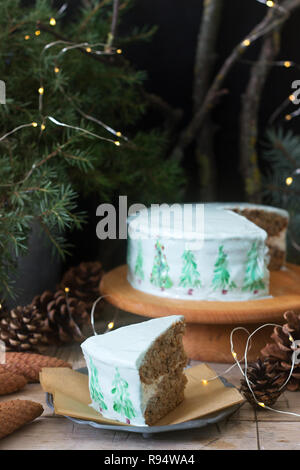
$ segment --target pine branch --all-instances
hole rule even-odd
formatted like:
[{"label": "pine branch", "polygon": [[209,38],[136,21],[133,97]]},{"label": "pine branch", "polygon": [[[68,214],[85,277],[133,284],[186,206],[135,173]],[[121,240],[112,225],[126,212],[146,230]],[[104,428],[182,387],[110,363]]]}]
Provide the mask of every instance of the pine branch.
[{"label": "pine branch", "polygon": [[[71,44],[77,44],[68,38],[62,35],[56,31],[52,28],[49,27],[43,23],[39,21],[37,21],[37,28],[42,31],[46,32],[53,36],[57,39],[63,41],[68,42]],[[96,55],[90,52],[86,52],[86,48],[82,47],[83,48],[76,48],[76,51],[78,51],[86,56],[104,64],[108,66],[111,65],[111,60],[107,60],[107,57],[108,58],[112,59],[110,55],[104,56]]]}]

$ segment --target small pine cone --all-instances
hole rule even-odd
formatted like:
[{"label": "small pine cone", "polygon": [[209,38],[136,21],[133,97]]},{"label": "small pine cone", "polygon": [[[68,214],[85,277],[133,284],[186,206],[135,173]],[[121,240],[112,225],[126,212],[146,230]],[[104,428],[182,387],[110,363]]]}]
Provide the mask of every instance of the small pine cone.
[{"label": "small pine cone", "polygon": [[283,392],[280,388],[284,382],[284,378],[282,374],[275,375],[273,374],[269,374],[267,370],[267,364],[260,359],[256,360],[258,361],[248,365],[247,370],[247,377],[255,397],[254,398],[245,378],[241,379],[241,386],[240,390],[250,404],[254,407],[260,407],[257,402],[263,403],[267,406],[272,407]]},{"label": "small pine cone", "polygon": [[[265,359],[267,369],[275,374],[282,374],[286,380],[290,373],[292,365],[292,358],[294,351],[292,347],[293,340],[300,340],[300,315],[288,310],[283,316],[286,321],[282,328],[278,326],[274,327],[271,337],[274,341],[273,343],[269,343],[261,350],[261,354]],[[300,389],[300,364],[295,364],[292,374],[287,385],[287,389],[291,391],[295,391]]]},{"label": "small pine cone", "polygon": [[4,364],[0,364],[0,378],[1,376],[1,371],[8,371],[15,374],[19,374],[24,376],[30,383],[39,383],[39,373],[43,367],[63,367],[72,368],[71,364],[62,360],[58,358],[33,353],[11,352],[6,352],[6,361]]},{"label": "small pine cone", "polygon": [[[88,309],[90,309],[95,301],[99,296],[99,285],[104,272],[102,265],[98,260],[94,262],[81,262],[78,266],[72,267],[65,273],[59,287],[63,289],[69,288],[71,295],[85,302]],[[102,305],[102,301],[96,306]]]},{"label": "small pine cone", "polygon": [[4,369],[0,369],[0,395],[4,395],[16,392],[22,389],[27,383],[27,379],[22,375],[13,374],[13,373]]},{"label": "small pine cone", "polygon": [[33,310],[34,309],[43,315],[45,331],[47,335],[48,342],[53,343],[68,343],[74,341],[82,341],[85,339],[81,329],[83,325],[90,322],[90,318],[87,312],[85,303],[75,298],[70,296],[64,290],[59,290],[53,294],[51,291],[46,291],[41,295],[35,296],[30,306]]},{"label": "small pine cone", "polygon": [[44,326],[43,316],[37,311],[28,306],[23,307],[19,306],[4,314],[3,314],[0,320],[0,339],[5,342],[6,350],[11,351],[36,351],[39,345],[47,342],[46,336],[43,332]]},{"label": "small pine cone", "polygon": [[31,422],[43,413],[43,408],[41,404],[32,401],[26,400],[21,400],[17,399],[15,400],[5,401],[0,403],[0,439],[10,434],[24,425]]}]

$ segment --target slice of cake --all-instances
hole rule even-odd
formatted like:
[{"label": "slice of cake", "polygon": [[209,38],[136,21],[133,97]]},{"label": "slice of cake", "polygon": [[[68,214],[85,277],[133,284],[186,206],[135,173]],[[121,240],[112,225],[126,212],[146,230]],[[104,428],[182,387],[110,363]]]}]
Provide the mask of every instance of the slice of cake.
[{"label": "slice of cake", "polygon": [[101,335],[93,336],[84,341],[81,345],[88,368],[89,378],[89,388],[92,401],[91,406],[107,418],[138,426],[152,425],[173,409],[183,400],[186,377],[183,370],[187,363],[187,357],[184,351],[182,341],[185,327],[184,316],[167,316],[123,327]]}]

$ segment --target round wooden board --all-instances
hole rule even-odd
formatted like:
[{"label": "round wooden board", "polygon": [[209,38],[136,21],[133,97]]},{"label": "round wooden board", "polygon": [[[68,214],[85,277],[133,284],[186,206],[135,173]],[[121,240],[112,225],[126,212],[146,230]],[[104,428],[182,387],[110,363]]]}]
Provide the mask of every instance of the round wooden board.
[{"label": "round wooden board", "polygon": [[[260,300],[234,302],[228,301],[205,301],[174,299],[170,299],[166,297],[147,294],[133,288],[127,280],[127,265],[123,265],[114,269],[103,276],[100,285],[101,294],[106,296],[108,302],[125,311],[151,318],[170,315],[184,315],[187,325],[187,330],[184,339],[185,348],[189,356],[194,359],[212,362],[232,362],[229,339],[231,330],[237,326],[243,326],[251,332],[260,325],[266,323],[283,323],[283,313],[288,310],[300,311],[300,266],[287,263],[283,270],[270,272],[270,293],[272,297]],[[255,360],[260,350],[270,338],[271,329],[261,329],[258,335],[254,337],[252,349],[249,351],[248,360]],[[239,356],[243,356],[246,336],[236,334],[237,339],[235,349]]]}]

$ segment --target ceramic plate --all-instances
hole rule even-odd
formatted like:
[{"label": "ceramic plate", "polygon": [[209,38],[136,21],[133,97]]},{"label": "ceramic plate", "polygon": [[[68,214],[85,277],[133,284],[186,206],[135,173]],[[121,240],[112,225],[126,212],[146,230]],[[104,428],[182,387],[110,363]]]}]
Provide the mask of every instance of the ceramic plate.
[{"label": "ceramic plate", "polygon": [[[194,419],[189,421],[172,425],[158,426],[134,426],[103,424],[91,421],[65,416],[68,419],[78,424],[89,425],[96,428],[117,431],[124,431],[129,432],[142,433],[145,438],[149,437],[153,434],[167,432],[205,427],[210,424],[216,424],[235,412],[242,404],[237,404],[215,413],[207,415],[204,417],[198,419]],[[52,394],[46,393],[46,400],[49,407],[54,410]],[[220,377],[225,386],[235,388],[235,387],[222,377]],[[87,368],[82,368],[77,370],[78,372],[86,374],[88,373]]]}]

